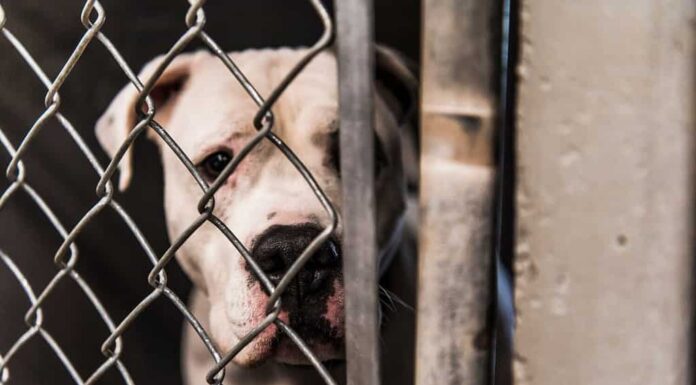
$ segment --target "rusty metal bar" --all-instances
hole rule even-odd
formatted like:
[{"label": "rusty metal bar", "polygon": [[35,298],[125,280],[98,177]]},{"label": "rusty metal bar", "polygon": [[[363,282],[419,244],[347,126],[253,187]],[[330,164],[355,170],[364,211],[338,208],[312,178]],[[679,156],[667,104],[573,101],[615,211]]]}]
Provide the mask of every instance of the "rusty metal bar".
[{"label": "rusty metal bar", "polygon": [[342,0],[336,2],[338,55],[339,65],[340,134],[343,208],[342,223],[344,230],[343,240],[345,245],[343,258],[345,281],[346,336],[347,376],[349,385],[379,385],[379,358],[377,264],[377,255],[373,166],[374,124],[373,96],[374,58],[372,0]]},{"label": "rusty metal bar", "polygon": [[492,317],[494,264],[490,249],[491,212],[494,176],[492,140],[496,116],[497,97],[498,17],[500,13],[500,1],[474,0],[425,0],[423,10],[421,152],[421,219],[420,228],[416,384],[421,385],[483,385],[489,382],[492,345]]}]

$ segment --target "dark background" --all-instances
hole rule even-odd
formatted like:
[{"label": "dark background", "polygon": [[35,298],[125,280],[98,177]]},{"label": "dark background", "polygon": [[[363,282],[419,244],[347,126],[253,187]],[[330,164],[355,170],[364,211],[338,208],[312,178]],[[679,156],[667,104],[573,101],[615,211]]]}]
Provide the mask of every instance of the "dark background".
[{"label": "dark background", "polygon": [[[79,236],[80,259],[77,268],[102,301],[116,324],[151,291],[145,279],[151,265],[121,219],[111,209],[105,209]],[[252,2],[211,1],[205,7],[208,18],[207,31],[228,51],[251,47],[311,45],[319,36],[321,27],[308,1],[289,1],[256,0]],[[62,127],[52,120],[41,132],[31,146],[25,161],[29,183],[41,194],[67,228],[72,228],[97,201],[94,191],[97,181],[96,175]],[[185,30],[184,16],[188,6],[186,1],[102,0],[107,19],[103,31],[112,40],[135,71],[153,57],[166,51]],[[23,0],[2,2],[8,17],[7,27],[20,39],[51,78],[56,76],[84,32],[80,19],[81,2],[72,0]],[[122,359],[136,383],[179,384],[179,341],[183,317],[167,299],[160,298],[126,331]],[[60,92],[62,99],[61,111],[74,125],[105,167],[108,160],[93,136],[94,123],[117,92],[127,80],[105,49],[95,40],[89,47]],[[43,306],[46,329],[54,335],[81,375],[85,378],[104,361],[98,349],[109,333],[97,313],[75,283],[69,279],[60,283]],[[57,271],[51,260],[61,240],[37,207],[22,193],[15,194],[0,214],[0,245],[22,270],[38,294]],[[43,109],[45,89],[6,40],[0,37],[0,125],[16,147]],[[162,177],[156,149],[144,139],[136,142],[134,179],[130,189],[115,198],[129,211],[159,256],[166,250],[168,243],[164,229],[162,201]],[[419,0],[376,0],[376,35],[379,42],[393,46],[415,60],[419,57]],[[36,337],[14,357],[10,370],[13,384],[71,384],[72,380],[42,339]],[[3,266],[0,271],[0,351],[5,351],[26,328],[22,319],[29,303],[14,279]],[[174,262],[167,267],[170,287],[184,299],[189,291],[188,282]],[[113,368],[100,384],[123,383]],[[4,170],[10,157],[0,150],[0,167]],[[0,177],[0,192],[9,185]]]}]

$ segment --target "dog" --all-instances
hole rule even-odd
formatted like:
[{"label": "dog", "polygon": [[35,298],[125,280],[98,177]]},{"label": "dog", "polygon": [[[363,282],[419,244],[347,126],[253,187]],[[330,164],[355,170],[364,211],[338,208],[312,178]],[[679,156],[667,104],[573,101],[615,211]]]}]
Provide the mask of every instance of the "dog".
[{"label": "dog", "polygon": [[[413,358],[415,263],[415,237],[409,225],[415,220],[407,191],[414,186],[417,173],[412,139],[405,135],[404,124],[417,101],[414,90],[417,86],[407,64],[392,50],[381,48],[377,52],[378,73],[375,89],[375,182],[378,241],[380,252],[380,296],[382,300],[382,355],[387,356],[382,371],[388,383],[412,383]],[[216,194],[215,214],[235,233],[275,285],[290,265],[329,222],[327,214],[297,170],[273,144],[264,140],[254,147]],[[238,151],[257,133],[252,121],[259,108],[216,56],[204,51],[179,54],[158,79],[150,95],[157,110],[155,117],[193,162],[202,177],[211,183]],[[215,226],[207,222],[185,242],[175,257],[194,285],[189,305],[222,353],[229,350],[266,317],[268,294],[237,250]],[[335,54],[329,50],[319,53],[296,78],[273,106],[275,121],[273,130],[297,155],[313,175],[338,212],[342,209],[340,181],[337,66]],[[333,237],[313,256],[283,295],[279,318],[294,328],[337,379],[344,376],[344,326],[341,227],[340,221]],[[239,353],[228,367],[224,384],[318,384],[323,383],[300,350],[272,323]],[[202,193],[194,178],[159,136],[150,129],[146,135],[159,146],[165,179],[164,202],[169,238],[176,239],[199,215],[196,206]],[[262,96],[268,95],[308,50],[283,48],[237,51],[229,55]],[[134,86],[128,85],[118,94],[96,125],[96,136],[107,153],[113,155],[135,126],[138,94]],[[214,362],[190,326],[183,336],[182,363],[186,384],[201,383]],[[134,169],[130,149],[120,164],[119,187],[126,189]],[[146,81],[162,61],[159,57],[145,66],[138,78]]]}]

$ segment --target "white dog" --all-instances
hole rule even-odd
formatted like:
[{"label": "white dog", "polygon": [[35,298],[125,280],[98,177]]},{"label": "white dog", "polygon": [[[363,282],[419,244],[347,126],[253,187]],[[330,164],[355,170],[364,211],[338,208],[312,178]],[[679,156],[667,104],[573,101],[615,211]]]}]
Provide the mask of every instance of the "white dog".
[{"label": "white dog", "polygon": [[[285,271],[328,222],[325,211],[292,164],[269,141],[262,141],[244,160],[216,194],[215,213],[239,238],[275,284]],[[160,78],[151,95],[157,108],[156,120],[161,123],[197,166],[200,174],[211,182],[256,132],[252,122],[258,108],[219,60],[206,51],[179,55]],[[265,317],[268,294],[233,245],[212,225],[206,222],[181,248],[176,256],[195,286],[190,305],[222,353],[229,350]],[[325,51],[317,56],[288,88],[273,107],[276,122],[273,130],[299,156],[337,209],[341,211],[341,200],[337,110],[337,68],[334,54]],[[395,76],[379,83],[376,101],[376,188],[379,243],[383,251],[381,265],[388,266],[381,282],[409,302],[413,296],[412,260],[402,255],[398,247],[406,205],[406,187],[401,149],[400,121],[405,113],[403,76]],[[322,361],[326,362],[336,376],[341,377],[344,346],[343,279],[341,273],[341,225],[331,240],[313,257],[284,294],[280,318],[294,328]],[[322,382],[299,349],[272,324],[234,358],[235,365],[228,365],[226,384],[309,384]],[[147,133],[160,147],[165,179],[165,211],[170,239],[176,239],[199,215],[195,206],[203,193],[181,162],[154,132]],[[306,52],[302,49],[267,49],[231,53],[231,57],[261,94],[267,96]],[[413,314],[390,307],[394,313],[384,315],[383,352],[397,357],[384,367],[391,383],[410,382]],[[103,146],[112,156],[136,123],[135,105],[138,93],[130,84],[118,95],[97,124],[96,134]],[[213,361],[193,331],[188,330],[184,339],[183,365],[187,384],[202,383]],[[126,188],[133,168],[130,153],[120,165],[121,188]],[[403,66],[382,51],[382,67],[393,67],[404,76]],[[140,80],[148,79],[161,59],[156,59],[143,69]]]}]

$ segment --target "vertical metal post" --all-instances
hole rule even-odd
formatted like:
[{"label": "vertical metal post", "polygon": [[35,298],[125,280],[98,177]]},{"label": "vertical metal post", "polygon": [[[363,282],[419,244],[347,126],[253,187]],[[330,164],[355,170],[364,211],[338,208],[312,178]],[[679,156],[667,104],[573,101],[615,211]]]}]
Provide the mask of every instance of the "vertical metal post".
[{"label": "vertical metal post", "polygon": [[693,384],[693,357],[689,353],[693,335],[696,156],[696,34],[694,28],[696,3],[692,0],[585,1],[523,0],[521,8],[522,37],[518,102],[518,166],[516,268],[516,306],[518,310],[514,368],[516,385],[625,385],[648,384],[680,385]]},{"label": "vertical metal post", "polygon": [[493,300],[493,260],[490,250],[490,238],[494,173],[492,143],[497,104],[496,81],[499,46],[497,40],[499,25],[496,21],[500,13],[500,1],[478,0],[424,0],[423,13],[421,153],[419,277],[416,380],[418,385],[485,385],[489,380],[492,343],[491,313]]},{"label": "vertical metal post", "polygon": [[374,166],[374,130],[373,86],[374,62],[372,0],[341,0],[336,2],[338,55],[339,65],[340,135],[342,182],[343,221],[345,293],[347,374],[349,385],[379,385],[379,374],[377,272],[377,249],[375,227]]}]

